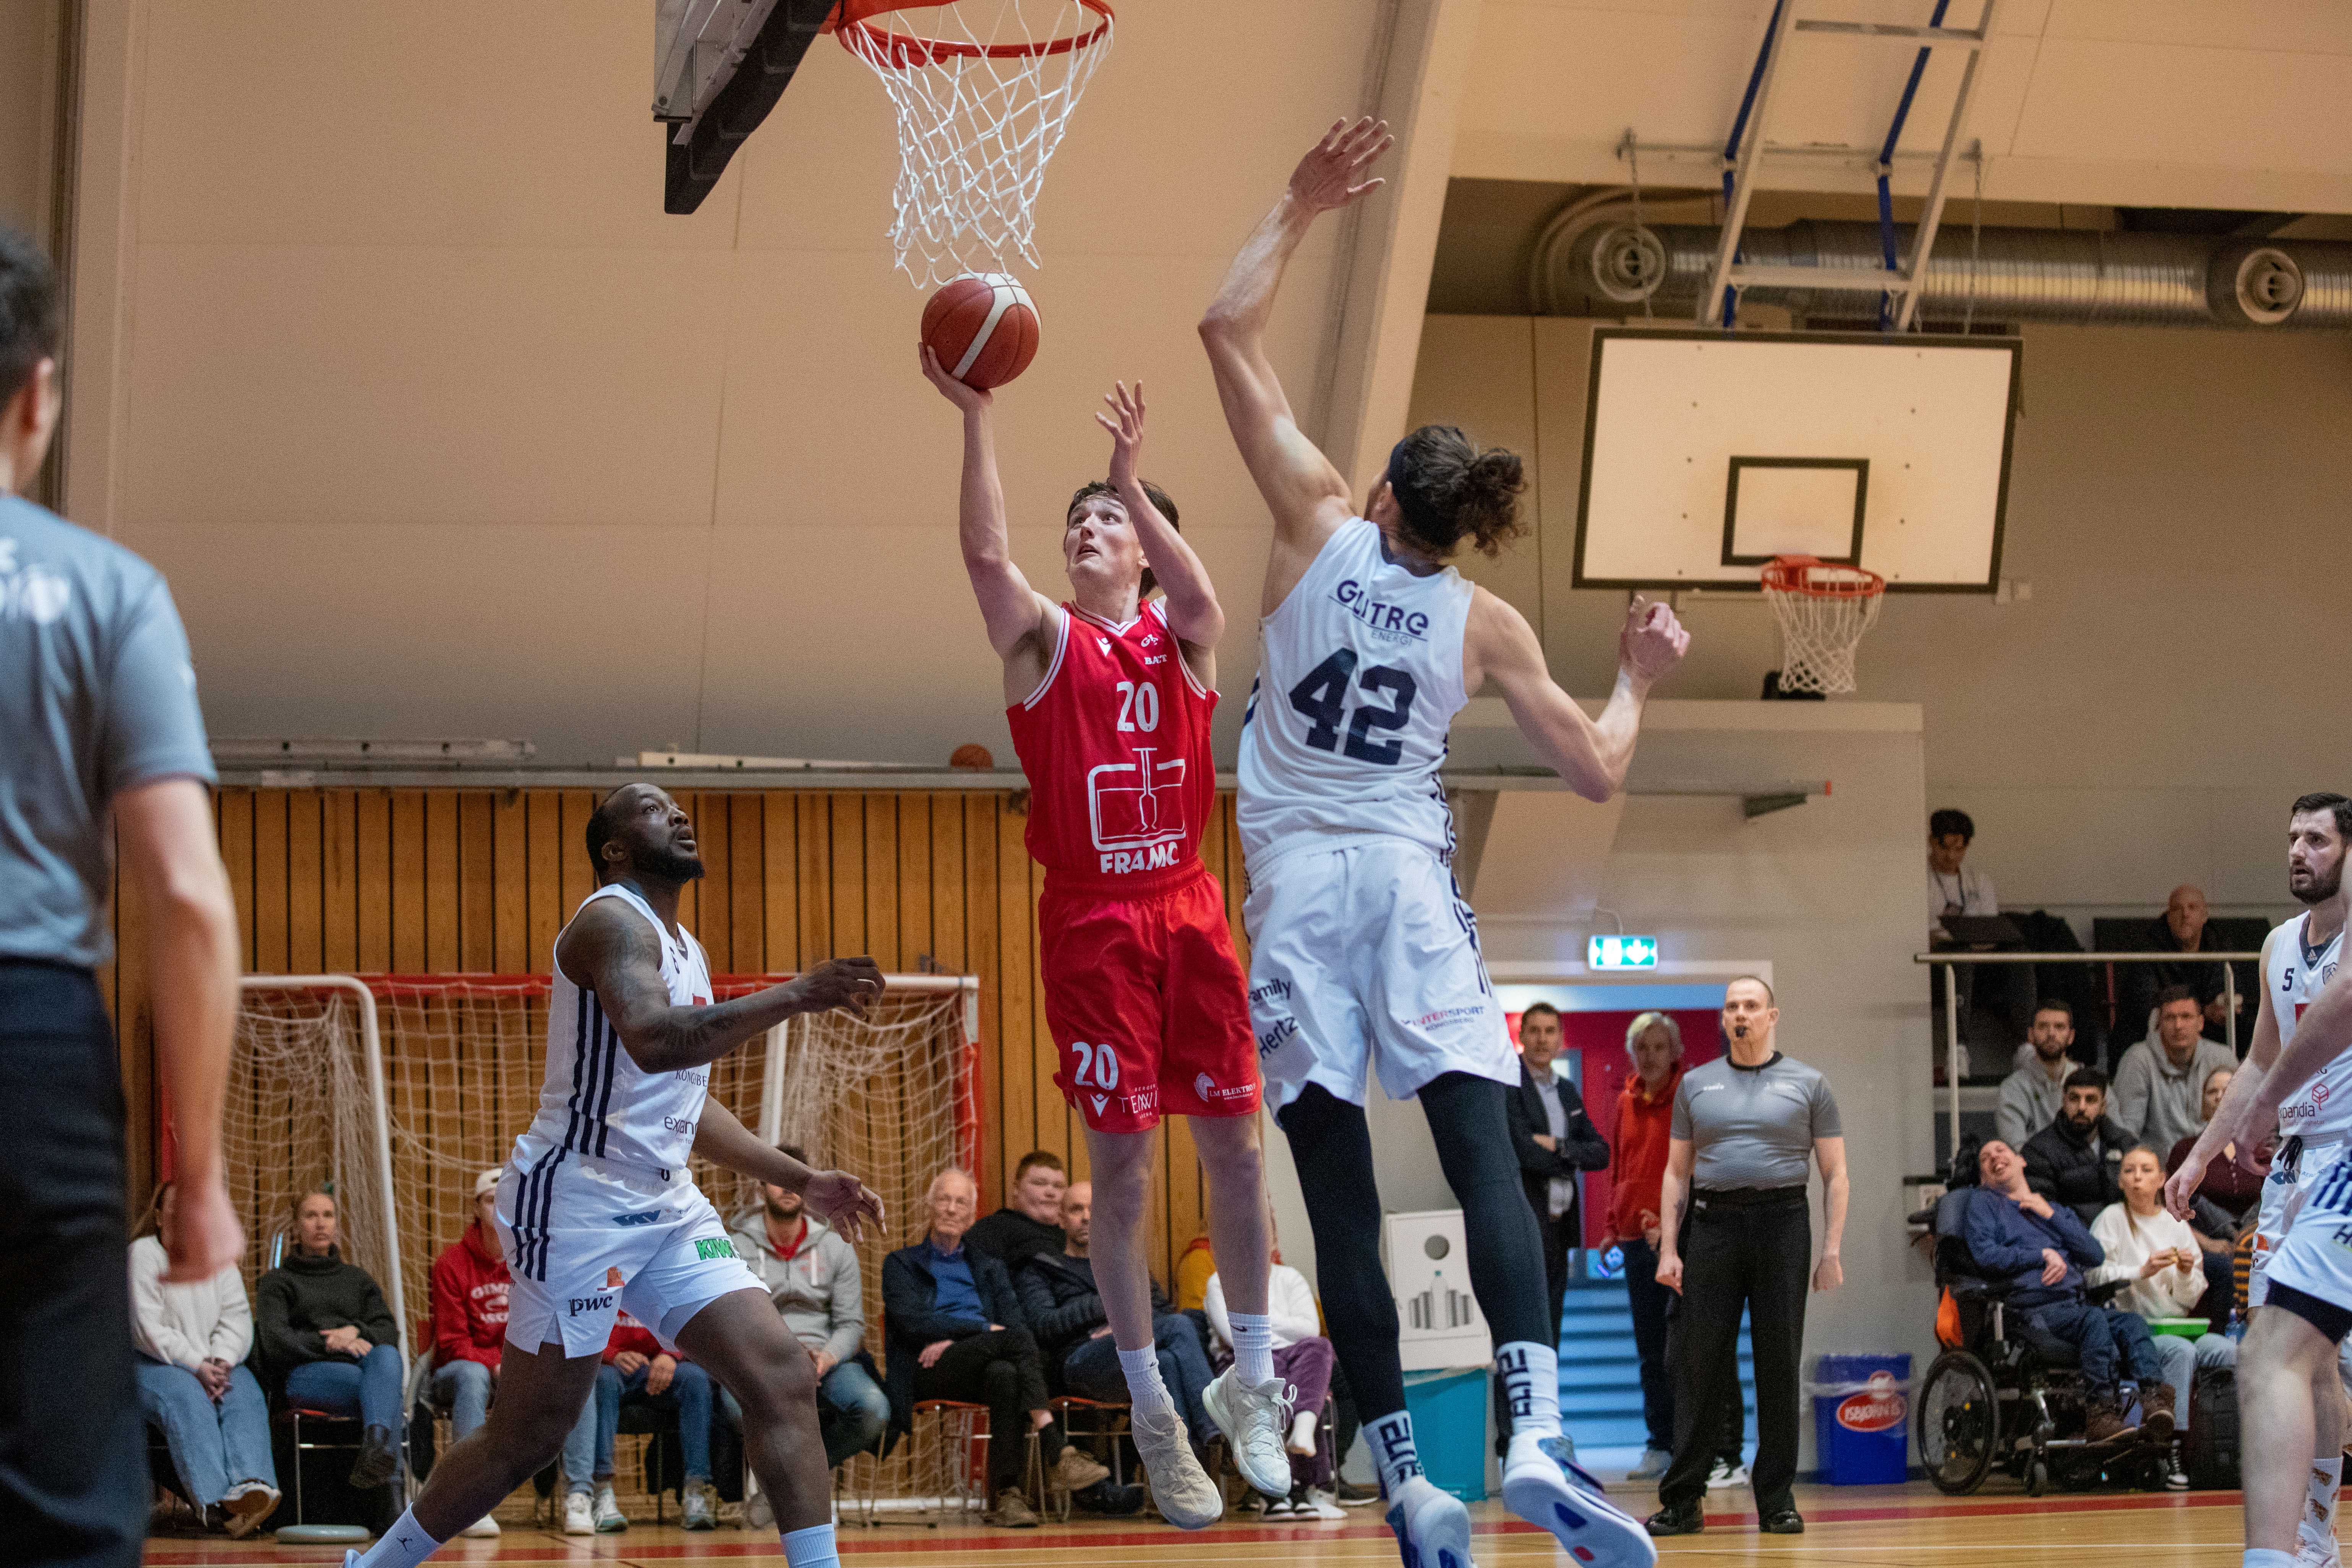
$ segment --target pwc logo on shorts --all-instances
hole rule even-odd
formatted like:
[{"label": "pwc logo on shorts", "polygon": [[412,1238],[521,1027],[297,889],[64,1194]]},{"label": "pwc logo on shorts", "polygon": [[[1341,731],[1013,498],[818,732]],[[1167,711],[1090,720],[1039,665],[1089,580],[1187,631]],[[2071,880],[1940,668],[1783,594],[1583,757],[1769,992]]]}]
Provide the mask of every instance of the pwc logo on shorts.
[{"label": "pwc logo on shorts", "polygon": [[1426,640],[1429,619],[1424,612],[1410,611],[1381,602],[1353,578],[1343,580],[1334,590],[1333,600],[1374,634],[1391,641]]},{"label": "pwc logo on shorts", "polygon": [[1896,1384],[1891,1373],[1881,1371],[1872,1375],[1865,1389],[1844,1397],[1836,1407],[1835,1417],[1839,1425],[1852,1431],[1863,1433],[1885,1432],[1901,1427],[1907,1418],[1907,1396]]}]

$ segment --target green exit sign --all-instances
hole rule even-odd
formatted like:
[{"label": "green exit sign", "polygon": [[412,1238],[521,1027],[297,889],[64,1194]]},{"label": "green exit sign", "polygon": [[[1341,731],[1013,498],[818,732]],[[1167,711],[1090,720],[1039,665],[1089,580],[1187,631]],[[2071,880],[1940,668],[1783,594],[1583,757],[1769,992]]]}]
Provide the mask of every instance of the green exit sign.
[{"label": "green exit sign", "polygon": [[1659,943],[1655,937],[1644,935],[1594,935],[1588,940],[1588,966],[1595,970],[1634,970],[1655,969],[1659,960]]}]

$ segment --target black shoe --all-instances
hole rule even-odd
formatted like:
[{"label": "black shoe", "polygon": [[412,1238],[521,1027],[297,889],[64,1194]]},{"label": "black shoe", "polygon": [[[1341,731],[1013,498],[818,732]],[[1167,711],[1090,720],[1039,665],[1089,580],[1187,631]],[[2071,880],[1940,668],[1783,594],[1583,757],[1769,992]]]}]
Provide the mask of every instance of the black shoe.
[{"label": "black shoe", "polygon": [[1118,1486],[1107,1480],[1071,1493],[1073,1504],[1081,1510],[1108,1517],[1125,1517],[1136,1514],[1141,1510],[1147,1497],[1146,1489],[1140,1485]]},{"label": "black shoe", "polygon": [[1705,1529],[1702,1509],[1697,1501],[1676,1505],[1670,1504],[1661,1508],[1644,1521],[1648,1533],[1654,1537],[1698,1533]]},{"label": "black shoe", "polygon": [[366,1428],[357,1458],[348,1479],[348,1483],[353,1489],[367,1490],[383,1487],[392,1477],[397,1468],[397,1447],[390,1429],[382,1426],[371,1426]]},{"label": "black shoe", "polygon": [[1780,1534],[1800,1534],[1805,1531],[1804,1522],[1800,1513],[1791,1507],[1784,1507],[1762,1514],[1759,1521],[1759,1528],[1762,1532]]},{"label": "black shoe", "polygon": [[1381,1501],[1378,1486],[1355,1483],[1339,1478],[1335,1484],[1335,1498],[1341,1507],[1356,1507]]}]

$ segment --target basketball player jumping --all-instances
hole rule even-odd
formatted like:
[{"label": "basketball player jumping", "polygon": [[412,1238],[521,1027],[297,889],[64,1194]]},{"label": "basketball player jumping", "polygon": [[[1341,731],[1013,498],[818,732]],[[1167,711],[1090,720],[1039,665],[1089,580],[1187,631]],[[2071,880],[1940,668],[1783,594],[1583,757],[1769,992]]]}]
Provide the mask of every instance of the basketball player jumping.
[{"label": "basketball player jumping", "polygon": [[1504,1473],[1504,1501],[1595,1568],[1655,1561],[1643,1525],[1570,1479],[1559,1462],[1558,1356],[1538,1230],[1506,1136],[1506,1097],[1520,1073],[1450,865],[1454,836],[1439,774],[1451,719],[1490,679],[1538,754],[1586,798],[1604,801],[1622,784],[1648,689],[1683,657],[1688,638],[1666,605],[1634,604],[1621,635],[1617,689],[1596,721],[1552,681],[1536,635],[1517,612],[1444,563],[1465,540],[1492,554],[1513,532],[1522,466],[1512,453],[1475,449],[1456,428],[1426,426],[1401,440],[1360,513],[1343,478],[1299,430],[1263,342],[1283,268],[1319,212],[1344,207],[1383,183],[1359,177],[1391,143],[1384,124],[1339,124],[1297,164],[1285,194],[1244,246],[1201,327],[1231,431],[1276,522],[1263,604],[1261,669],[1242,733],[1239,818],[1252,885],[1244,912],[1253,943],[1251,999],[1262,1068],[1307,1195],[1329,1333],[1359,1402],[1407,1565],[1468,1564],[1467,1510],[1423,1477],[1404,1403],[1395,1306],[1380,1261],[1381,1210],[1366,1117],[1367,1047],[1390,1096],[1420,1099],[1449,1184],[1464,1208],[1473,1289],[1492,1328],[1515,1426]]},{"label": "basketball player jumping", "polygon": [[2262,1195],[2249,1295],[2252,1321],[2236,1372],[2242,1403],[2246,1568],[2336,1568],[2342,1561],[2334,1531],[2347,1425],[2337,1352],[2352,1321],[2352,1163],[2345,1160],[2352,1120],[2352,1015],[2336,976],[2351,890],[2343,880],[2347,839],[2352,839],[2352,799],[2324,792],[2302,796],[2290,808],[2288,888],[2307,910],[2268,934],[2263,951],[2263,990],[2248,1056],[2199,1141],[2167,1184],[2167,1200],[2183,1217],[2210,1163],[2232,1144],[2247,1164],[2275,1131],[2279,1144]]},{"label": "basketball player jumping", "polygon": [[1204,567],[1177,531],[1175,504],[1136,475],[1145,413],[1140,386],[1106,395],[1113,447],[1108,479],[1082,485],[1066,510],[1061,550],[1073,596],[1058,605],[1033,589],[1011,559],[992,427],[992,395],[957,380],[923,347],[922,371],[963,416],[960,534],[964,562],[1003,669],[1009,721],[1032,792],[1026,847],[1046,871],[1037,913],[1047,1022],[1061,1058],[1055,1079],[1084,1123],[1094,1185],[1092,1264],[1131,1397],[1133,1434],[1160,1513],[1181,1529],[1201,1529],[1221,1517],[1222,1499],[1198,1460],[1160,1367],[1143,1239],[1156,1128],[1163,1113],[1185,1114],[1209,1181],[1210,1234],[1233,1310],[1234,1365],[1207,1386],[1204,1401],[1251,1486],[1273,1498],[1289,1495],[1288,1396],[1273,1369],[1258,1075],[1244,977],[1228,931],[1221,886],[1196,853],[1216,792],[1209,734],[1216,700],[1214,651],[1224,617]]},{"label": "basketball player jumping", "polygon": [[853,1237],[883,1215],[881,1203],[848,1173],[813,1170],[760,1142],[707,1091],[709,1065],[789,1016],[843,1008],[860,1015],[884,984],[871,959],[832,960],[782,985],[715,1005],[704,952],[677,921],[681,887],[703,874],[689,818],[661,788],[633,783],[608,795],[588,820],[585,840],[600,882],[556,939],[543,1096],[497,1188],[496,1225],[513,1281],[498,1397],[483,1427],[445,1455],[413,1506],[367,1552],[347,1552],[345,1568],[413,1568],[552,1459],[589,1394],[620,1309],[710,1369],[743,1406],[746,1456],[773,1506],[789,1568],[831,1568],[837,1563],[812,1362],[729,1243],[726,1226],[687,1173],[690,1154],[802,1195],[806,1207]]}]

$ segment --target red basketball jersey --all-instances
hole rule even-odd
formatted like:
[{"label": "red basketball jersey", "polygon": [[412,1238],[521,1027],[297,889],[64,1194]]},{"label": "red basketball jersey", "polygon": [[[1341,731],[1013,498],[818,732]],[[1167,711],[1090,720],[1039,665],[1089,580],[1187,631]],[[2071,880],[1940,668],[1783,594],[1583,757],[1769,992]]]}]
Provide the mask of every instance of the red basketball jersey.
[{"label": "red basketball jersey", "polygon": [[1028,699],[1007,710],[1013,740],[1032,789],[1026,846],[1057,887],[1141,895],[1170,887],[1195,871],[1200,834],[1214,805],[1215,778],[1209,740],[1217,694],[1196,682],[1166,621],[1162,601],[1154,600],[1122,627],[1064,605],[1063,629],[1042,684]]}]

